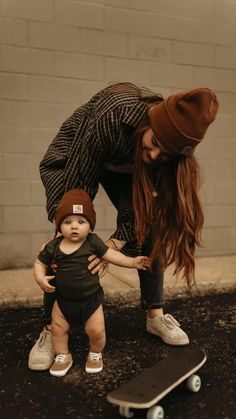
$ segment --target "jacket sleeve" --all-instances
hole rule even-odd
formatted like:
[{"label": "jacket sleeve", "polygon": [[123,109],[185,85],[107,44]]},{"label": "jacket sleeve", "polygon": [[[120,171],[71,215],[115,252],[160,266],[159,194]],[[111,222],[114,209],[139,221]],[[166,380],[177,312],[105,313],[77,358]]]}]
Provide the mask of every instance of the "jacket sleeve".
[{"label": "jacket sleeve", "polygon": [[99,174],[109,149],[111,149],[111,142],[106,142],[106,133],[103,128],[99,128],[99,122],[96,118],[92,118],[78,109],[62,126],[59,132],[49,147],[40,165],[40,174],[45,189],[47,204],[48,220],[53,221],[56,208],[63,194],[68,190],[75,187],[82,188],[88,192],[93,200],[98,190],[99,178]]}]

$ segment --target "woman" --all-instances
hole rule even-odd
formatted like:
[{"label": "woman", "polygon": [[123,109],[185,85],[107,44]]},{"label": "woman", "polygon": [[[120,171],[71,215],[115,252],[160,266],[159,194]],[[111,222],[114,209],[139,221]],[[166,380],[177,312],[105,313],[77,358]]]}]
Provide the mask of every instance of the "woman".
[{"label": "woman", "polygon": [[[195,246],[200,244],[200,235],[203,224],[203,214],[198,195],[199,179],[199,168],[193,153],[196,147],[203,138],[208,127],[214,120],[219,107],[215,93],[206,87],[176,94],[165,99],[145,88],[141,89],[130,83],[120,83],[108,87],[99,92],[86,104],[77,109],[71,117],[65,121],[46,153],[40,165],[40,171],[47,198],[47,208],[49,220],[53,221],[57,205],[65,191],[75,188],[85,189],[94,200],[100,182],[117,210],[117,229],[106,242],[108,246],[130,255],[141,254],[150,256],[152,263],[150,270],[139,272],[142,306],[147,312],[147,330],[171,345],[185,345],[189,343],[188,336],[172,316],[163,312],[163,270],[174,262],[176,275],[182,271],[189,285],[194,279],[194,260]],[[53,294],[45,294],[46,326],[29,354],[29,367],[36,370],[49,368],[54,358],[51,348],[50,322]],[[89,258],[89,268],[93,273],[99,272],[102,277],[106,270],[105,263],[94,255]]]}]

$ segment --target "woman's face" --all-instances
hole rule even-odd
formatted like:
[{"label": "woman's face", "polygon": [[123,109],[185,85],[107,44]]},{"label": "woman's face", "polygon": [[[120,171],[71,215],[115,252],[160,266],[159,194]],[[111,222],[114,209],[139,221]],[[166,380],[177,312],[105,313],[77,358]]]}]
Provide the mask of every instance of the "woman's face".
[{"label": "woman's face", "polygon": [[168,161],[172,158],[171,157],[165,153],[163,153],[158,145],[157,140],[152,129],[148,128],[144,133],[142,139],[142,162],[148,165],[152,165],[156,163],[157,162],[163,162]]}]

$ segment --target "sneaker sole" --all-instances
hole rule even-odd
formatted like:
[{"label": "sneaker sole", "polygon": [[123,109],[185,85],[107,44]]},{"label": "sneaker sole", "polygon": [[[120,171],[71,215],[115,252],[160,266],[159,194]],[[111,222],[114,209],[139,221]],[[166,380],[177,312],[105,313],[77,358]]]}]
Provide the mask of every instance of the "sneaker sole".
[{"label": "sneaker sole", "polygon": [[65,375],[69,370],[72,366],[73,362],[71,360],[71,362],[67,368],[62,371],[54,371],[50,369],[49,371],[51,375],[57,377],[61,377]]},{"label": "sneaker sole", "polygon": [[94,368],[95,369],[85,367],[85,371],[88,373],[97,373],[102,371],[103,367],[97,368],[96,369]]},{"label": "sneaker sole", "polygon": [[51,366],[53,362],[53,359],[50,363],[46,364],[34,364],[28,363],[28,367],[30,370],[37,371],[41,371],[48,370]]},{"label": "sneaker sole", "polygon": [[156,336],[157,336],[166,343],[170,345],[177,346],[185,346],[189,344],[191,342],[185,340],[173,342],[174,341],[170,340],[166,337],[162,335],[156,334],[158,333],[154,330],[150,328],[146,328],[147,332]]}]

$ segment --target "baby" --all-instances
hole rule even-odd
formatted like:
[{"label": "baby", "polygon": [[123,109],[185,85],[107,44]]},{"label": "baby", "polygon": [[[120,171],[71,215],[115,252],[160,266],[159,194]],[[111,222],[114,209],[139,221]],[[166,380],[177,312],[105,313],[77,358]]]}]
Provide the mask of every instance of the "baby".
[{"label": "baby", "polygon": [[[52,313],[52,335],[53,347],[56,357],[50,369],[50,374],[57,377],[64,376],[71,367],[73,362],[72,356],[68,347],[68,334],[70,327],[80,324],[84,325],[85,331],[88,336],[90,349],[88,355],[85,368],[87,373],[98,373],[103,369],[102,352],[105,346],[106,335],[103,308],[104,293],[99,281],[99,274],[92,274],[88,269],[88,257],[95,254],[104,260],[119,266],[146,270],[149,265],[148,258],[144,256],[128,257],[119,252],[109,248],[93,231],[96,223],[96,216],[92,201],[86,191],[79,189],[72,189],[64,194],[57,208],[55,218],[56,229],[62,234],[48,242],[41,250],[34,264],[34,272],[36,281],[44,292],[56,292],[56,298]],[[55,276],[47,276],[47,269],[53,265],[57,266]],[[55,277],[55,287],[49,283]]]}]

